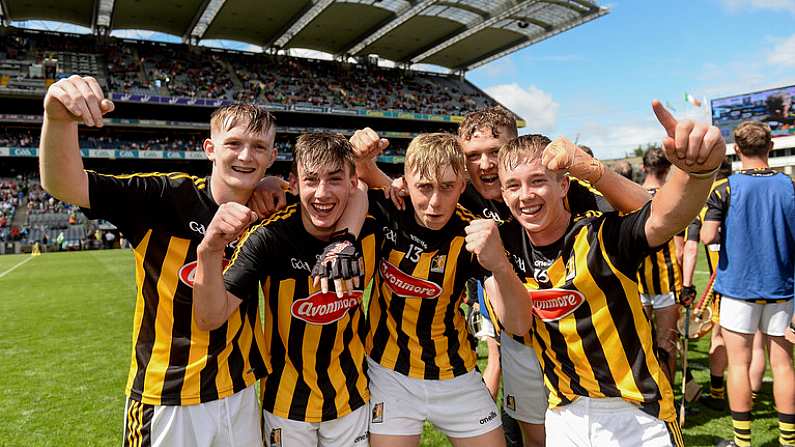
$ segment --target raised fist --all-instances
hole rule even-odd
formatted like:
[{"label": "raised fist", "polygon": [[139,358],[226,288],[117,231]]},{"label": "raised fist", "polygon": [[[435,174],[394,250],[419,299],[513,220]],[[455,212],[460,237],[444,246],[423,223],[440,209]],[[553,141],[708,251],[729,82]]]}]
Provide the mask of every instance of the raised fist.
[{"label": "raised fist", "polygon": [[375,159],[381,152],[389,146],[389,140],[382,138],[372,129],[366,126],[364,129],[356,130],[353,136],[351,137],[350,142],[354,150],[354,154],[358,162]]},{"label": "raised fist", "polygon": [[199,247],[200,250],[219,251],[225,250],[226,245],[235,240],[254,222],[258,219],[257,214],[246,206],[235,202],[221,204],[208,227],[205,232],[204,237]]},{"label": "raised fist", "polygon": [[58,121],[81,122],[88,126],[102,127],[104,115],[114,110],[114,105],[112,101],[105,99],[97,80],[90,76],[84,77],[73,75],[68,78],[60,80],[50,86],[44,100],[45,117],[50,120]]}]

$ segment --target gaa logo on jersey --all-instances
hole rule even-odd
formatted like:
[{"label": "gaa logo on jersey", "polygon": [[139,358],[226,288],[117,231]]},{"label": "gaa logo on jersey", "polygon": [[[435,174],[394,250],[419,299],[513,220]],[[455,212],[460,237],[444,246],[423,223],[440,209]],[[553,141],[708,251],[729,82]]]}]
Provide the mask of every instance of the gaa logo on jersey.
[{"label": "gaa logo on jersey", "polygon": [[529,292],[533,302],[533,312],[544,321],[556,321],[562,319],[576,310],[585,300],[583,294],[576,290],[556,289],[545,289],[543,290],[530,290]]},{"label": "gaa logo on jersey", "polygon": [[[178,274],[180,281],[193,289],[197,266],[197,261],[194,261],[184,265],[179,269]],[[227,259],[223,259],[222,264],[223,268],[226,268],[230,261]]]},{"label": "gaa logo on jersey", "polygon": [[389,289],[396,294],[409,297],[430,298],[435,298],[439,296],[443,290],[435,283],[408,275],[392,264],[386,261],[382,261],[379,267],[380,273]]},{"label": "gaa logo on jersey", "polygon": [[334,291],[325,292],[317,292],[306,298],[296,300],[291,307],[291,314],[296,318],[311,324],[320,325],[325,325],[333,323],[339,320],[351,309],[359,305],[361,299],[363,294],[362,290],[355,290],[339,299]]}]

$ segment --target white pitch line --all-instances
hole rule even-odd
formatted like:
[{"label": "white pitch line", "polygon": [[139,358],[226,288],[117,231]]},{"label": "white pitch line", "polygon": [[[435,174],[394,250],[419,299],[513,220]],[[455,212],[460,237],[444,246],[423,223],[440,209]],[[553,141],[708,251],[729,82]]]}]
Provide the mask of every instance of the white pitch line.
[{"label": "white pitch line", "polygon": [[705,275],[710,275],[710,272],[706,271],[696,270],[695,272],[696,274]]},{"label": "white pitch line", "polygon": [[9,269],[4,272],[0,273],[0,278],[2,278],[17,268],[28,262],[34,258],[32,256],[24,259],[20,262],[13,266]]}]

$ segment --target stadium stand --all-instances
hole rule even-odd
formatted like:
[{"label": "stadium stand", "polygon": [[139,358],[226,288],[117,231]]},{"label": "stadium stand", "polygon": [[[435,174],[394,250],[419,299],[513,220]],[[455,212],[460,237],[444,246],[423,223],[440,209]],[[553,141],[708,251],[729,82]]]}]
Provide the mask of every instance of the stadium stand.
[{"label": "stadium stand", "polygon": [[[54,41],[51,36],[20,33],[5,33],[0,41],[7,49],[5,55],[0,54],[4,62],[2,75],[8,79],[0,88],[29,89],[44,89],[42,63],[47,59],[58,60],[56,77],[65,77],[76,73],[94,76],[111,91],[121,91],[136,94],[194,98],[205,98],[280,104],[399,111],[442,115],[461,114],[472,109],[495,104],[494,100],[468,82],[457,76],[447,76],[367,65],[350,64],[272,55],[257,56],[238,52],[220,53],[208,48],[115,40],[111,42],[91,41],[89,36],[72,36]],[[89,48],[97,49],[96,53],[84,52]]]},{"label": "stadium stand", "polygon": [[[286,175],[292,145],[298,135],[316,130],[352,135],[357,128],[372,127],[391,142],[380,158],[386,172],[399,172],[407,142],[420,132],[455,130],[464,113],[497,102],[463,77],[465,71],[604,15],[608,10],[586,0],[543,3],[526,0],[459,0],[443,4],[348,0],[321,2],[324,7],[310,7],[308,0],[280,1],[265,9],[247,0],[232,2],[210,15],[210,3],[176,6],[151,0],[139,0],[133,13],[127,8],[98,8],[92,12],[72,2],[40,3],[4,2],[0,11],[0,92],[4,105],[0,115],[0,175],[26,179],[35,172],[41,122],[41,99],[50,83],[74,74],[94,76],[117,107],[101,129],[80,129],[80,144],[87,168],[116,173],[177,170],[205,176],[209,168],[200,145],[209,132],[209,113],[226,102],[256,102],[277,114],[279,158],[271,171]],[[6,225],[0,227],[0,242],[10,239],[30,243],[47,239],[51,245],[62,233],[65,240],[95,241],[96,223],[84,223],[82,214],[50,199],[33,180],[17,181],[16,200],[11,187],[0,188],[0,208]],[[19,21],[38,18],[57,20],[91,28],[91,35],[17,28]],[[183,37],[183,45],[110,37],[113,29],[149,29]],[[264,48],[261,54],[199,46],[200,40],[221,38],[249,42]],[[334,60],[316,60],[287,56],[285,50],[293,48],[316,49],[335,56]],[[408,68],[421,62],[449,68],[450,74],[429,73]],[[394,69],[379,65],[378,59],[395,62]],[[349,30],[333,25],[351,21]]]}]

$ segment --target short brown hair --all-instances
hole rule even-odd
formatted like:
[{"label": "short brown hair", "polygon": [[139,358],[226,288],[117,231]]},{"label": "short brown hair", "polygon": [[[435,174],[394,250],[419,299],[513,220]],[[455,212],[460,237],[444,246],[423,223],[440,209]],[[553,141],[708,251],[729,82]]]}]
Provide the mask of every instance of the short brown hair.
[{"label": "short brown hair", "polygon": [[450,166],[456,175],[465,176],[465,161],[457,136],[447,133],[424,133],[417,136],[411,141],[406,151],[404,168],[406,173],[411,172],[416,172],[420,178],[435,178],[444,166]]},{"label": "short brown hair", "polygon": [[247,132],[258,134],[259,133],[265,133],[275,126],[276,121],[275,116],[263,108],[250,104],[233,104],[217,108],[212,114],[210,120],[211,134],[223,130],[228,130],[232,128],[242,120],[248,120]]},{"label": "short brown hair", "polygon": [[333,170],[339,169],[346,165],[350,168],[350,174],[355,173],[355,166],[353,149],[347,138],[341,134],[329,133],[309,133],[300,135],[293,147],[293,155],[292,172],[297,175],[297,168],[299,163],[303,166],[305,171],[316,171],[323,167]]},{"label": "short brown hair", "polygon": [[501,147],[498,154],[498,164],[505,169],[512,170],[523,162],[531,162],[542,157],[543,150],[552,142],[549,138],[543,135],[537,134],[518,136]]},{"label": "short brown hair", "polygon": [[642,162],[644,169],[656,177],[660,177],[664,175],[669,171],[672,164],[666,157],[662,148],[654,146],[651,146],[645,151]]},{"label": "short brown hair", "polygon": [[488,129],[496,139],[499,137],[500,133],[504,131],[508,133],[508,138],[516,138],[518,132],[515,115],[501,106],[494,106],[481,109],[477,111],[468,113],[459,125],[458,134],[459,138],[465,141],[471,139],[475,132]]},{"label": "short brown hair", "polygon": [[741,123],[734,129],[733,134],[737,151],[743,155],[748,156],[759,156],[767,154],[771,148],[772,138],[771,130],[769,126],[761,122],[748,120]]}]

